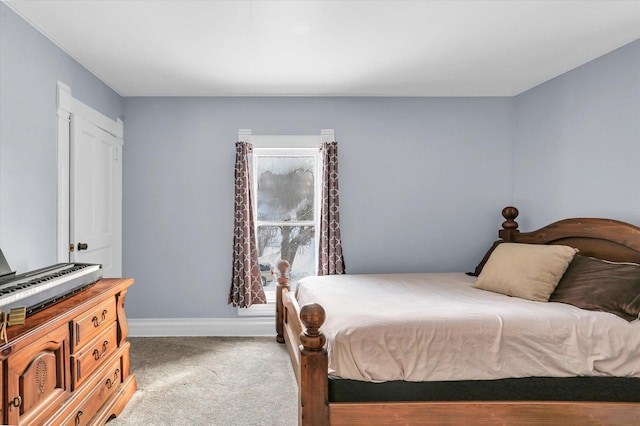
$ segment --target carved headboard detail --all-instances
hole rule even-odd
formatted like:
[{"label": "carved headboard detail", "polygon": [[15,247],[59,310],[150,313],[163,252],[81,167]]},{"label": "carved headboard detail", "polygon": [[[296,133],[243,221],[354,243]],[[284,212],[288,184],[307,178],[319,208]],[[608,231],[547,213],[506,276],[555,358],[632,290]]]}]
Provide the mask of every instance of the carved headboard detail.
[{"label": "carved headboard detail", "polygon": [[499,231],[500,238],[506,242],[538,244],[561,244],[570,246],[578,249],[580,254],[584,256],[590,256],[611,261],[640,263],[640,227],[616,220],[596,218],[581,218],[565,219],[531,232],[519,232],[516,220],[519,213],[517,208],[511,206],[503,209],[502,214],[505,220],[502,225],[503,229]]}]

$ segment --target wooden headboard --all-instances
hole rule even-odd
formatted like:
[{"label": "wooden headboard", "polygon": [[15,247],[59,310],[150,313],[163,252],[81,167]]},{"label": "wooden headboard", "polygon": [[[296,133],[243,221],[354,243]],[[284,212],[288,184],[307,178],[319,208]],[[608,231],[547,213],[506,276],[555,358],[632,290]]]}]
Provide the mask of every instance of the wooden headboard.
[{"label": "wooden headboard", "polygon": [[500,238],[506,242],[542,244],[561,244],[570,246],[578,249],[580,255],[589,256],[611,261],[640,263],[640,227],[616,220],[596,218],[577,218],[561,220],[531,232],[519,232],[518,224],[515,220],[519,213],[517,208],[509,206],[502,209],[502,215],[506,220],[502,225],[503,229],[499,231]]}]

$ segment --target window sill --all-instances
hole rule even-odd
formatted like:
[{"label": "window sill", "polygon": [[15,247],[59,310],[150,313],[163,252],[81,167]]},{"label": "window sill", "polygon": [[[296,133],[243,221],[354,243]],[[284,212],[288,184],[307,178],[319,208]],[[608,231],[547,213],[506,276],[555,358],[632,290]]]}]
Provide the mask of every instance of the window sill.
[{"label": "window sill", "polygon": [[267,304],[255,304],[248,308],[237,308],[238,312],[238,316],[242,317],[247,316],[256,316],[271,317],[275,317],[275,291],[266,291],[265,294],[267,298]]}]

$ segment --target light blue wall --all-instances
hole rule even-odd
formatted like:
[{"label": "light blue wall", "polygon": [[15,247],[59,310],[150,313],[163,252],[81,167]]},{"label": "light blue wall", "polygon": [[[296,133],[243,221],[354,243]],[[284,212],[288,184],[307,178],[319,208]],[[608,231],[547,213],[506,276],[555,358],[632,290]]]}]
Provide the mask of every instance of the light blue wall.
[{"label": "light blue wall", "polygon": [[12,269],[24,272],[56,263],[57,179],[57,127],[56,84],[58,80],[71,87],[73,96],[115,120],[123,111],[122,98],[109,88],[12,11],[5,5],[0,3],[0,245]]},{"label": "light blue wall", "polygon": [[640,44],[639,40],[516,97],[505,98],[121,98],[5,6],[0,3],[0,244],[14,269],[25,271],[56,262],[56,80],[69,84],[75,97],[114,119],[125,116],[123,227],[124,274],[137,279],[126,301],[129,318],[206,317],[236,317],[236,312],[226,304],[231,261],[234,144],[238,128],[252,128],[255,134],[313,134],[324,128],[334,128],[339,142],[342,228],[348,272],[471,270],[496,235],[502,206],[513,203],[521,209],[521,229],[531,229],[568,216],[608,216],[640,224]]},{"label": "light blue wall", "polygon": [[472,270],[490,242],[496,240],[501,208],[511,202],[511,100],[503,98],[448,99],[426,98],[129,98],[125,99],[124,194],[124,273],[137,279],[127,298],[127,311],[131,318],[176,317],[213,317],[236,316],[236,311],[227,305],[231,266],[233,212],[232,208],[235,143],[238,128],[251,128],[254,134],[319,134],[321,128],[334,128],[339,145],[340,171],[341,223],[347,272],[438,271]]},{"label": "light blue wall", "polygon": [[610,217],[640,225],[640,39],[517,96],[514,100],[514,202],[522,212],[521,228],[529,230],[566,217]]}]

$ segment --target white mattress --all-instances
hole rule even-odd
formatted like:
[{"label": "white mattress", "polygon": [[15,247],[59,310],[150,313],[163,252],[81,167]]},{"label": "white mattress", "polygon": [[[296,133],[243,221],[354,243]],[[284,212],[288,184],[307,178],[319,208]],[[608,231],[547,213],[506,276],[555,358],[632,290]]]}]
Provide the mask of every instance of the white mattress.
[{"label": "white mattress", "polygon": [[322,304],[327,318],[321,329],[327,338],[329,361],[329,374],[334,377],[376,382],[396,380],[418,381],[485,380],[513,377],[553,376],[558,377],[581,376],[607,376],[640,377],[640,321],[628,322],[612,314],[582,310],[566,304],[530,301],[472,288],[476,278],[460,273],[435,273],[429,274],[361,275],[339,275],[305,278],[298,283],[297,296],[300,306],[313,302]]}]

